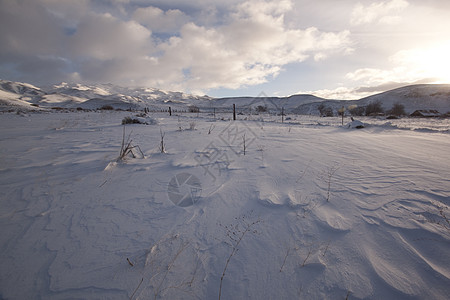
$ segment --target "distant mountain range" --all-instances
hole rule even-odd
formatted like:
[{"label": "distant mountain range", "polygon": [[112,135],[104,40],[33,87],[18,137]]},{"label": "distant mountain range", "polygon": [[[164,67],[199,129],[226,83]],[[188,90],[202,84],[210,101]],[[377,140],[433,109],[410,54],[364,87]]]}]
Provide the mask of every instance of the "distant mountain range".
[{"label": "distant mountain range", "polygon": [[117,86],[110,84],[104,84],[88,85],[63,83],[47,88],[41,88],[26,83],[22,83],[0,80],[0,106],[19,106],[23,108],[49,108],[53,107],[70,108],[97,109],[105,105],[109,105],[117,109],[144,109],[144,107],[151,109],[159,109],[170,106],[183,108],[200,103],[208,103],[212,98],[205,96],[200,97],[178,92],[168,92],[157,89],[149,88],[130,88]]},{"label": "distant mountain range", "polygon": [[312,95],[294,95],[287,97],[249,97],[215,98],[207,96],[196,96],[178,92],[172,92],[151,88],[132,88],[106,84],[87,85],[62,83],[48,88],[37,87],[30,84],[0,80],[0,110],[23,109],[39,110],[53,108],[67,108],[98,109],[105,106],[110,106],[116,109],[125,109],[142,110],[146,108],[153,110],[158,110],[171,108],[177,110],[186,110],[193,106],[197,107],[202,111],[209,111],[214,109],[225,110],[231,110],[233,103],[237,106],[238,110],[247,112],[259,108],[264,108],[272,112],[281,112],[282,108],[288,113],[307,114],[319,115],[319,106],[330,108],[335,113],[342,107],[361,107],[379,101],[385,110],[389,110],[396,103],[402,104],[407,114],[417,110],[436,110],[442,113],[450,112],[450,85],[429,85],[425,84],[406,86],[357,100],[333,100],[320,98]]}]

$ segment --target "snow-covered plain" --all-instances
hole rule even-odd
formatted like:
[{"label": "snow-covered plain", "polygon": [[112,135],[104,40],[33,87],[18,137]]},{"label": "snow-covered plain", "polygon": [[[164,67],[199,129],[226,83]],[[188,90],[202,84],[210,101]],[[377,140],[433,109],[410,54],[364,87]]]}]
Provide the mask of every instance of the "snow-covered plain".
[{"label": "snow-covered plain", "polygon": [[[132,112],[107,112],[0,114],[0,299],[219,299],[303,299],[447,299],[450,292],[450,154],[449,122],[445,120],[393,120],[361,119],[368,127],[361,129],[346,129],[339,118],[291,116],[283,125],[277,116],[239,116],[240,120],[229,122],[229,115],[218,116],[190,114],[170,117],[165,113],[151,114],[157,125],[126,125],[126,136],[143,151],[144,157],[134,148],[137,157],[118,162],[123,132],[122,120]],[[165,153],[161,153],[161,135],[164,135]]]}]

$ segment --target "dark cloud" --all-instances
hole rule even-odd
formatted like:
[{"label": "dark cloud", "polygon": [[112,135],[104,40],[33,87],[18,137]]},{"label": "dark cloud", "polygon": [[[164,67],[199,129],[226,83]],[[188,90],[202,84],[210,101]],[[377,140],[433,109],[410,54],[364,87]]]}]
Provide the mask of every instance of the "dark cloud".
[{"label": "dark cloud", "polygon": [[[286,64],[303,61],[309,57],[323,58],[331,53],[342,51],[349,46],[349,32],[323,32],[313,27],[304,29],[288,28],[284,22],[284,15],[292,9],[291,0],[275,1],[249,0],[227,7],[227,13],[222,12],[226,5],[206,0],[193,1],[188,3],[179,1],[164,1],[165,5],[187,9],[164,9],[161,1],[113,0],[71,1],[43,0],[24,0],[20,1],[0,1],[1,21],[8,25],[0,28],[0,39],[7,42],[0,46],[0,62],[4,68],[0,74],[4,76],[10,74],[23,74],[23,78],[36,78],[30,82],[70,78],[85,81],[111,82],[121,84],[149,85],[159,87],[197,90],[224,87],[233,88],[265,82],[270,77],[276,76]],[[213,22],[204,15],[200,21],[188,14],[189,10],[196,10],[196,15],[211,14],[221,20]]]},{"label": "dark cloud", "polygon": [[2,26],[0,26],[0,55],[11,55],[15,56],[24,55],[47,55],[52,54],[56,55],[61,54],[65,38],[64,33],[61,29],[61,23],[42,6],[36,2],[30,1],[0,1],[0,21]]},{"label": "dark cloud", "polygon": [[[283,71],[303,79],[289,79],[293,85],[299,82],[315,86],[329,86],[332,79],[334,86],[345,87],[339,93],[358,92],[355,87],[362,86],[360,93],[389,88],[398,84],[433,76],[430,71],[414,74],[413,65],[390,59],[397,53],[409,54],[407,50],[429,42],[449,38],[444,19],[448,19],[446,11],[440,12],[435,8],[444,6],[430,0],[425,2],[435,6],[424,10],[417,0],[393,0],[365,1],[363,7],[369,8],[379,16],[385,17],[382,25],[369,15],[366,23],[366,11],[357,10],[361,25],[349,27],[356,2],[351,0],[336,1],[326,0],[313,2],[305,0],[235,0],[219,2],[212,0],[73,0],[0,0],[0,77],[36,83],[74,80],[146,86],[193,91],[217,89],[236,89],[275,81]],[[390,9],[389,3],[400,3],[397,8]],[[398,27],[387,26],[393,22],[400,22]],[[413,35],[420,33],[419,40]]]}]

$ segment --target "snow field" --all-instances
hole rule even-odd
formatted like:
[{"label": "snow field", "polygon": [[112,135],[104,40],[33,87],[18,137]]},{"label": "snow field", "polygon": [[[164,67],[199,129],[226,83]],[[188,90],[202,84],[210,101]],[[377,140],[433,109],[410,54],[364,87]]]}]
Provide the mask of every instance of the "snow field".
[{"label": "snow field", "polygon": [[[126,132],[134,145],[139,145],[146,157],[117,161],[122,137],[121,120],[131,113],[122,112],[62,113],[20,115],[0,114],[0,202],[0,299],[215,299],[219,297],[219,286],[226,262],[246,226],[255,222],[239,244],[238,250],[231,258],[222,283],[221,299],[363,299],[445,299],[450,291],[450,229],[443,216],[448,218],[450,201],[449,146],[448,134],[401,130],[394,127],[372,126],[359,130],[324,123],[327,119],[297,117],[298,124],[285,124],[255,116],[248,120],[229,121],[191,115],[169,117],[165,114],[152,114],[158,125],[126,125]],[[169,193],[169,182],[176,177],[180,195],[193,199],[193,205],[181,207],[174,204]],[[181,174],[189,174],[198,179],[201,190],[180,182]],[[159,152],[162,131],[167,153]]]}]

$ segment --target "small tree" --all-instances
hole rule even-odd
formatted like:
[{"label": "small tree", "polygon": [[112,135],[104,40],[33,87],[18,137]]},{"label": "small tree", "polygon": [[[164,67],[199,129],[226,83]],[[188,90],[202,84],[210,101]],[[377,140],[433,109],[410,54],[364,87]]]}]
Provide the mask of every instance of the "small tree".
[{"label": "small tree", "polygon": [[321,116],[322,116],[325,108],[325,106],[322,102],[318,107],[318,110]]},{"label": "small tree", "polygon": [[333,117],[333,111],[331,107],[325,106],[322,102],[318,107],[319,112],[321,116],[329,117]]},{"label": "small tree", "polygon": [[404,110],[404,105],[403,105],[399,103],[394,103],[393,106],[387,113],[391,115],[398,116],[406,115],[405,108]]},{"label": "small tree", "polygon": [[114,108],[110,105],[103,105],[103,106],[99,108],[102,110],[114,110]]},{"label": "small tree", "polygon": [[255,110],[257,111],[255,112],[267,112],[267,106],[264,106],[261,105],[257,106]]},{"label": "small tree", "polygon": [[384,113],[384,111],[382,107],[382,105],[380,101],[376,101],[367,105],[365,112],[366,116],[376,115]]},{"label": "small tree", "polygon": [[365,107],[361,106],[355,106],[357,105],[353,106],[355,107],[349,108],[349,113],[353,116],[363,116],[365,113],[365,109],[366,111]]},{"label": "small tree", "polygon": [[198,113],[200,110],[197,106],[193,105],[189,106],[189,112],[194,113]]}]

